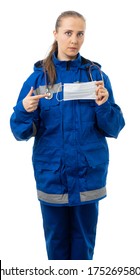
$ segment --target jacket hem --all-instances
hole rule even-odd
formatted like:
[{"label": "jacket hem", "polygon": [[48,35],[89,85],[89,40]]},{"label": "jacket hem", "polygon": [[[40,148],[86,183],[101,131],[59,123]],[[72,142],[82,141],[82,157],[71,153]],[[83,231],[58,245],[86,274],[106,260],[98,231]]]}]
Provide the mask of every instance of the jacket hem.
[{"label": "jacket hem", "polygon": [[106,187],[102,187],[102,188],[94,190],[84,192],[80,192],[80,198],[79,202],[74,202],[74,200],[71,204],[69,201],[68,195],[67,193],[63,194],[50,194],[43,192],[39,190],[37,192],[38,198],[40,202],[51,206],[73,206],[85,204],[93,203],[96,201],[98,201],[106,197],[107,196]]}]

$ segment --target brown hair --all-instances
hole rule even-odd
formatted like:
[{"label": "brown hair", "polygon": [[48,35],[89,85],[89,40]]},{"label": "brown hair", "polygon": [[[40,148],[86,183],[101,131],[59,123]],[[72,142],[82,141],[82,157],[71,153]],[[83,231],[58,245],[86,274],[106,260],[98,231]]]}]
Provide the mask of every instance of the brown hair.
[{"label": "brown hair", "polygon": [[[56,78],[56,74],[55,67],[52,60],[52,56],[55,51],[56,53],[58,49],[58,45],[56,40],[55,40],[51,47],[51,49],[48,55],[43,61],[44,70],[47,71],[49,80],[51,85],[53,85],[55,82]],[[85,23],[85,18],[79,13],[75,11],[66,11],[62,13],[58,16],[58,17],[56,21],[55,28],[56,32],[61,25],[61,21],[63,18],[70,17],[78,17],[82,19]]]}]

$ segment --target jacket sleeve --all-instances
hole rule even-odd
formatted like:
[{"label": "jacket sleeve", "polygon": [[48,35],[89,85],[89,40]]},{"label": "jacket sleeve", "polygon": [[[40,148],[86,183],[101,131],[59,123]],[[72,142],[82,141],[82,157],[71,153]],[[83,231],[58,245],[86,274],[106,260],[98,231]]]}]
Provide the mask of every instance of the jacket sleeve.
[{"label": "jacket sleeve", "polygon": [[100,106],[96,104],[96,114],[97,126],[100,131],[104,136],[109,137],[117,138],[119,133],[125,125],[125,121],[120,107],[116,104],[115,103],[112,90],[111,84],[109,79],[105,74],[105,81],[104,79],[105,86],[109,93],[109,99],[104,104],[100,105]]},{"label": "jacket sleeve", "polygon": [[27,83],[25,82],[23,85],[23,86],[19,95],[16,106],[12,109],[14,109],[14,111],[10,118],[10,125],[12,132],[17,141],[27,140],[29,139],[36,134],[36,132],[38,125],[39,120],[38,119],[38,110],[37,110],[33,112],[28,112],[24,109],[22,101],[28,93],[30,90],[31,86]]}]

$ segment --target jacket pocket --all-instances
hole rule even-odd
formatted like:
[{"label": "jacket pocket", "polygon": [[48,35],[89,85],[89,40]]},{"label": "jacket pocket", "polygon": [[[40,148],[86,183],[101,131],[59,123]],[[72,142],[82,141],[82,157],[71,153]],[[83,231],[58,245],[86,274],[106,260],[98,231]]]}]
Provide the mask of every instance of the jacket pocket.
[{"label": "jacket pocket", "polygon": [[86,104],[92,106],[96,106],[95,100],[87,99],[80,99],[79,102],[81,104]]},{"label": "jacket pocket", "polygon": [[96,168],[96,166],[101,164],[108,163],[109,161],[109,155],[108,146],[104,147],[100,145],[96,145],[96,147],[93,147],[95,148],[89,151],[87,150],[83,150],[83,152],[85,156],[89,166],[93,168]]},{"label": "jacket pocket", "polygon": [[61,118],[60,102],[57,100],[55,96],[53,96],[53,98],[49,100],[44,98],[44,99],[40,105],[40,116],[43,122],[46,127],[56,125],[54,124],[60,122]]},{"label": "jacket pocket", "polygon": [[34,171],[37,188],[38,189],[46,193],[50,193],[54,194],[57,193],[61,193],[62,191],[61,177],[60,170],[60,163],[58,162],[54,164],[53,163],[45,162],[36,162],[34,165]]},{"label": "jacket pocket", "polygon": [[94,100],[79,100],[79,106],[80,114],[80,118],[82,123],[87,122],[95,122],[95,107],[96,105]]},{"label": "jacket pocket", "polygon": [[41,100],[40,101],[40,109],[43,110],[49,110],[54,107],[57,106],[61,105],[60,104],[60,103],[56,98],[56,94],[53,94],[53,98],[49,99],[44,98]]},{"label": "jacket pocket", "polygon": [[84,191],[97,189],[105,186],[106,184],[106,180],[108,169],[108,164],[109,160],[108,156],[108,152],[101,148],[91,151],[83,151],[83,152],[85,156],[86,164],[84,177],[80,178],[81,184],[81,190]]}]

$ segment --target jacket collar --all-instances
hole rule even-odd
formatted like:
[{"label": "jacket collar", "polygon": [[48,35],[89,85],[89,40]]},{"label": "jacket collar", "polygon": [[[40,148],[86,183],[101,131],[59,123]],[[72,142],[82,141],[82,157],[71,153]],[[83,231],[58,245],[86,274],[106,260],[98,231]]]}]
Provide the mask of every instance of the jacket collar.
[{"label": "jacket collar", "polygon": [[76,59],[75,60],[63,61],[58,60],[57,55],[57,53],[53,53],[53,55],[52,59],[55,66],[59,66],[63,68],[71,68],[80,67],[81,63],[81,58],[80,54],[78,54]]}]

